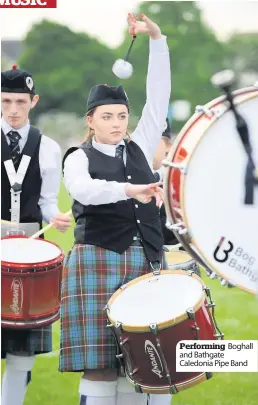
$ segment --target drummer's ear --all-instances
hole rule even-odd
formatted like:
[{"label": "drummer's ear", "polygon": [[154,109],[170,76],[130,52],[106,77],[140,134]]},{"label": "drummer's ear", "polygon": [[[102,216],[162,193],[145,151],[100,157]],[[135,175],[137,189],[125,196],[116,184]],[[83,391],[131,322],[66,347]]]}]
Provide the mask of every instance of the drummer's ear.
[{"label": "drummer's ear", "polygon": [[31,95],[31,108],[34,108],[37,103],[38,103],[39,99],[39,95],[37,94],[33,95]]}]

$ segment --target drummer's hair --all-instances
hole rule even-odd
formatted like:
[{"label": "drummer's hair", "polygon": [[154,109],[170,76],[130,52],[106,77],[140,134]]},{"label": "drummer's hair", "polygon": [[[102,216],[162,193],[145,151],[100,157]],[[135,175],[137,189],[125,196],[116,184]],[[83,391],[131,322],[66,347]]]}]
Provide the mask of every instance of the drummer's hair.
[{"label": "drummer's hair", "polygon": [[[92,128],[88,127],[87,127],[85,136],[85,140],[90,143],[92,143],[92,139],[94,135],[94,130]],[[86,113],[86,117],[90,116],[92,117],[94,113],[95,112],[97,107],[94,107]],[[130,134],[127,132],[126,131],[126,135],[128,139],[128,143],[129,142],[131,141]]]},{"label": "drummer's hair", "polygon": [[[94,135],[94,130],[92,128],[88,127],[86,133],[86,138],[85,136],[86,141],[91,143],[92,141],[92,139]],[[86,113],[86,117],[90,116],[92,117],[94,113],[95,112],[97,107],[95,107],[93,108]]]}]

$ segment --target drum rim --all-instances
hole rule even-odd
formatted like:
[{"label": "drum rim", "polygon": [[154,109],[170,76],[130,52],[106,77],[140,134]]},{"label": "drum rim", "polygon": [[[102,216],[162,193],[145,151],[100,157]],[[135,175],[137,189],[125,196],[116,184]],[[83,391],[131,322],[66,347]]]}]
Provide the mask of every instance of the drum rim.
[{"label": "drum rim", "polygon": [[[54,242],[44,239],[40,238],[37,238],[32,240],[37,240],[53,245],[59,249],[60,253],[58,256],[53,259],[45,261],[40,262],[28,263],[17,263],[17,262],[1,260],[1,267],[10,268],[15,267],[21,269],[31,268],[38,269],[59,263],[61,264],[63,261],[65,255],[63,249],[62,249]],[[22,235],[12,235],[10,236],[6,236],[1,238],[1,242],[2,240],[11,239],[29,239],[29,237]]]},{"label": "drum rim", "polygon": [[[203,251],[196,242],[195,238],[191,234],[191,244],[194,246],[197,253],[204,262],[206,266],[228,282],[232,284],[242,290],[255,295],[257,294],[257,291],[250,289],[239,284],[237,284],[224,274],[218,269],[214,267],[214,265],[210,263]],[[186,176],[182,175],[180,186],[180,196],[182,215],[183,221],[185,225],[186,229],[190,230],[188,219],[186,215],[185,202],[185,190]],[[192,151],[187,160],[187,164],[190,163],[199,144],[203,138],[214,124],[215,124],[220,117],[214,117],[210,122],[199,138],[198,141]],[[245,98],[235,102],[235,105],[238,106],[245,102],[253,99],[258,98],[258,89],[254,89],[256,90],[250,94],[247,94]],[[228,105],[225,110],[222,115],[222,116],[230,110]]]},{"label": "drum rim", "polygon": [[[115,327],[117,326],[117,322],[110,315],[110,309],[112,304],[118,296],[122,294],[125,289],[126,288],[139,282],[139,281],[153,277],[157,277],[152,273],[148,273],[135,279],[130,281],[121,288],[121,287],[112,295],[107,304],[107,316],[111,324]],[[184,270],[161,270],[160,275],[173,274],[180,274],[185,276],[192,277],[199,281],[202,287],[202,291],[199,299],[192,307],[195,314],[202,306],[206,296],[204,288],[205,285],[202,279],[194,273],[188,273]],[[157,329],[160,330],[173,326],[182,322],[189,319],[186,310],[185,312],[176,317],[160,323],[157,323]],[[121,323],[120,325],[124,331],[133,332],[150,332],[150,325],[142,325],[134,326]]]},{"label": "drum rim", "polygon": [[[180,382],[173,384],[176,388],[177,389],[177,393],[183,391],[187,389],[195,386],[207,380],[208,380],[206,372],[200,372],[198,375],[182,382]],[[172,387],[167,385],[165,386],[149,386],[133,380],[127,372],[126,371],[126,375],[130,382],[134,385],[138,385],[141,387],[141,391],[144,393],[157,394],[161,394],[170,393],[170,388]]]},{"label": "drum rim", "polygon": [[25,320],[21,318],[19,318],[16,320],[8,318],[4,318],[2,313],[1,326],[3,328],[10,328],[15,330],[19,329],[21,330],[25,329],[40,328],[40,327],[49,325],[57,321],[60,317],[60,305],[59,303],[58,309],[54,311],[48,313],[47,316],[42,317],[44,316],[36,315],[38,316],[33,318],[33,317],[28,320]]}]

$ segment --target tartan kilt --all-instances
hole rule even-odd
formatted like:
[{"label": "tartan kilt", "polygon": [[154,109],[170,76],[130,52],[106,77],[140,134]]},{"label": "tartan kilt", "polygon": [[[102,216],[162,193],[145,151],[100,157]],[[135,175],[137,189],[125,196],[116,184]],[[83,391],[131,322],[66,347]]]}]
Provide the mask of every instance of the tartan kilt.
[{"label": "tartan kilt", "polygon": [[44,327],[27,330],[20,330],[8,328],[1,328],[1,357],[2,359],[6,357],[6,353],[11,353],[19,355],[20,352],[25,352],[30,355],[46,353],[52,351],[52,324]]},{"label": "tartan kilt", "polygon": [[62,283],[60,321],[61,319],[60,349],[59,368],[60,372],[81,371],[89,369],[117,368],[118,364],[116,359],[117,349],[115,340],[110,329],[106,327],[107,321],[103,310],[109,299],[121,286],[138,277],[151,271],[142,246],[131,246],[122,255],[96,246],[78,244],[67,254],[64,264],[64,269]]}]

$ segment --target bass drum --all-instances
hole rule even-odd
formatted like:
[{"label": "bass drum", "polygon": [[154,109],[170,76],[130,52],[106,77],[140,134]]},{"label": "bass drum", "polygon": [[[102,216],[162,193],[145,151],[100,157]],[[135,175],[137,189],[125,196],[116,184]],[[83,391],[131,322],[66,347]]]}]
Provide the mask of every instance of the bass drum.
[{"label": "bass drum", "polygon": [[[244,205],[245,183],[245,173],[247,162],[247,156],[237,131],[235,119],[229,108],[224,95],[214,100],[203,107],[201,112],[194,114],[181,131],[171,149],[167,159],[164,163],[164,182],[165,204],[168,222],[167,227],[174,231],[179,241],[193,258],[197,260],[200,264],[214,272],[231,284],[252,294],[256,294],[258,289],[258,186],[254,192],[254,205]],[[253,87],[238,90],[233,93],[236,108],[248,125],[250,141],[252,146],[255,165],[258,167],[258,89]]]}]

